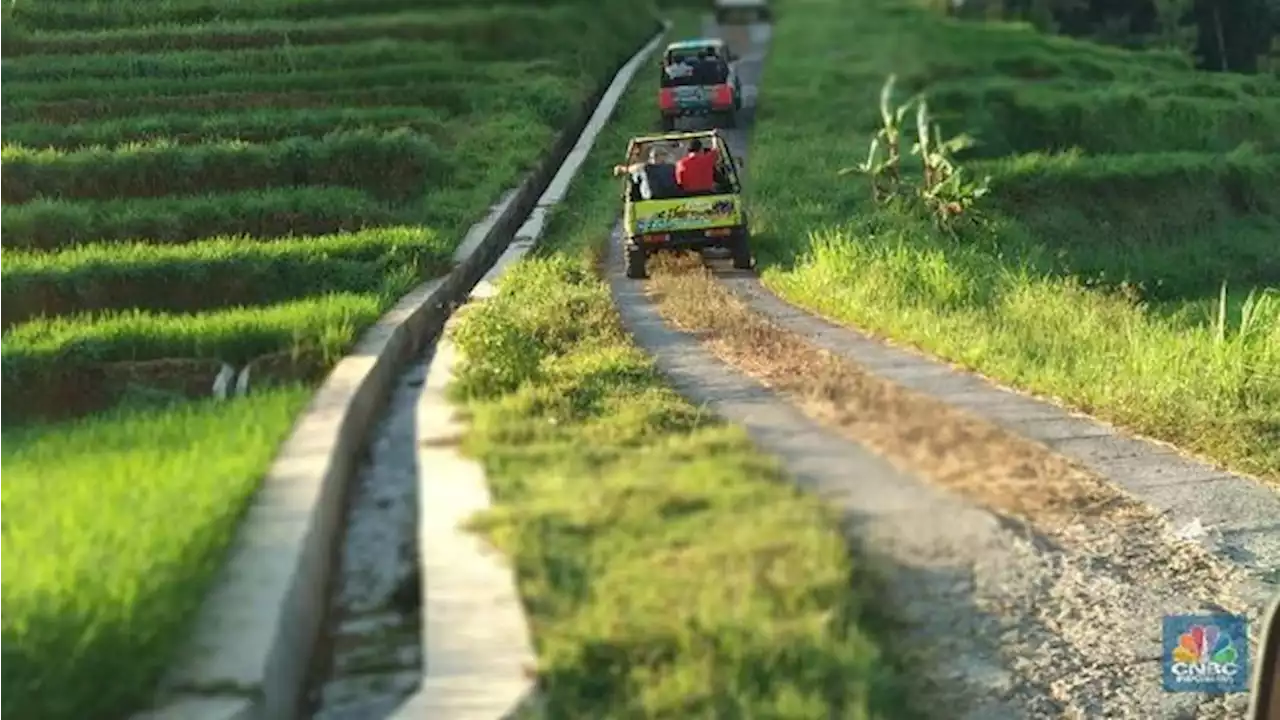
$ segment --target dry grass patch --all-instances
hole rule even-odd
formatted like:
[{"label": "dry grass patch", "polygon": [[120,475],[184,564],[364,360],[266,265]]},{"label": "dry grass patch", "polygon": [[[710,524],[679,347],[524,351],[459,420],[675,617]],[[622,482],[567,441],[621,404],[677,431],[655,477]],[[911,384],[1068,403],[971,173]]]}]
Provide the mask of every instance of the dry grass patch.
[{"label": "dry grass patch", "polygon": [[996,511],[1021,518],[1046,531],[1094,518],[1126,523],[1152,518],[1149,512],[1093,474],[1040,445],[936,400],[873,376],[855,364],[816,347],[791,332],[778,328],[751,310],[729,290],[717,283],[695,254],[657,258],[648,290],[663,317],[682,329],[695,332],[715,355],[796,401],[807,414],[842,431],[900,467]]}]

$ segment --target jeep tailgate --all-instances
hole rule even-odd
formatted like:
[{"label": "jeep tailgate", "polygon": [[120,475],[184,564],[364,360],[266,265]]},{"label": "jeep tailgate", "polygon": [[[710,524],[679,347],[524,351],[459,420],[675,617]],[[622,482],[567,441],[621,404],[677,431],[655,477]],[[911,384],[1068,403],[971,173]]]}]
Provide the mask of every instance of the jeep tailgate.
[{"label": "jeep tailgate", "polygon": [[634,203],[630,231],[634,235],[690,230],[701,230],[736,226],[742,224],[741,213],[738,196],[730,194],[642,201]]},{"label": "jeep tailgate", "polygon": [[680,109],[703,109],[711,106],[713,95],[713,86],[681,86],[672,88],[676,107]]}]

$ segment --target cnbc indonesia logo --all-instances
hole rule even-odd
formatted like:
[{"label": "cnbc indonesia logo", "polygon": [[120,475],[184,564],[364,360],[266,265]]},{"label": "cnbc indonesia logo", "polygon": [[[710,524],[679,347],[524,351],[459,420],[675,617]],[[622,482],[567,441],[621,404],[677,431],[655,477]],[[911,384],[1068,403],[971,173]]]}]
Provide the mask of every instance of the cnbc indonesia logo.
[{"label": "cnbc indonesia logo", "polygon": [[1239,683],[1243,669],[1240,662],[1240,652],[1231,634],[1213,624],[1198,624],[1189,626],[1178,638],[1177,645],[1172,649],[1169,668],[1173,676],[1174,682],[1180,685],[1235,685]]}]

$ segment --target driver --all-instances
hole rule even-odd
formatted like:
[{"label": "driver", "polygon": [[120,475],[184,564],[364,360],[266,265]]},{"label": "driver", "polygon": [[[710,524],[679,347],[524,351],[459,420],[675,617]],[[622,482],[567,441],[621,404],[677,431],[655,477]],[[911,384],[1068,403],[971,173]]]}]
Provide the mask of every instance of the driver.
[{"label": "driver", "polygon": [[698,51],[694,64],[693,74],[697,85],[710,85],[717,84],[718,68],[718,61],[714,58],[711,49],[703,48]]}]

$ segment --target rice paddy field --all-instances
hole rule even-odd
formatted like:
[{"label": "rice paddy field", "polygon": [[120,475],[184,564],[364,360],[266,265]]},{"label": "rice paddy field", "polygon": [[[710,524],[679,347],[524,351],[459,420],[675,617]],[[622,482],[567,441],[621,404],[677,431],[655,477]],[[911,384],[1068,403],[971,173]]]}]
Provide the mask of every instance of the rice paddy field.
[{"label": "rice paddy field", "polygon": [[[5,4],[3,18],[2,296],[3,494],[3,713],[19,718],[122,718],[145,705],[217,569],[240,514],[315,383],[388,306],[417,283],[445,272],[464,231],[547,152],[558,133],[657,26],[650,8],[621,0],[515,0],[487,5],[457,0],[173,0],[164,3],[55,1]],[[222,365],[253,368],[250,395],[223,402],[207,397]]]},{"label": "rice paddy field", "polygon": [[[1188,57],[1169,51],[1133,51],[1045,34],[1021,24],[956,19],[909,0],[783,0],[765,68],[752,153],[753,216],[763,281],[786,299],[834,319],[913,346],[1200,454],[1229,467],[1280,482],[1280,197],[1280,78],[1195,71]],[[877,100],[889,75],[897,76],[894,107],[922,92],[944,138],[969,133],[979,144],[954,156],[972,180],[990,176],[990,193],[945,231],[910,203],[875,204],[864,175],[839,173],[865,160],[872,135],[882,124]],[[902,165],[907,181],[919,182],[921,160],[908,152],[916,136],[915,109],[905,115]]]}]

